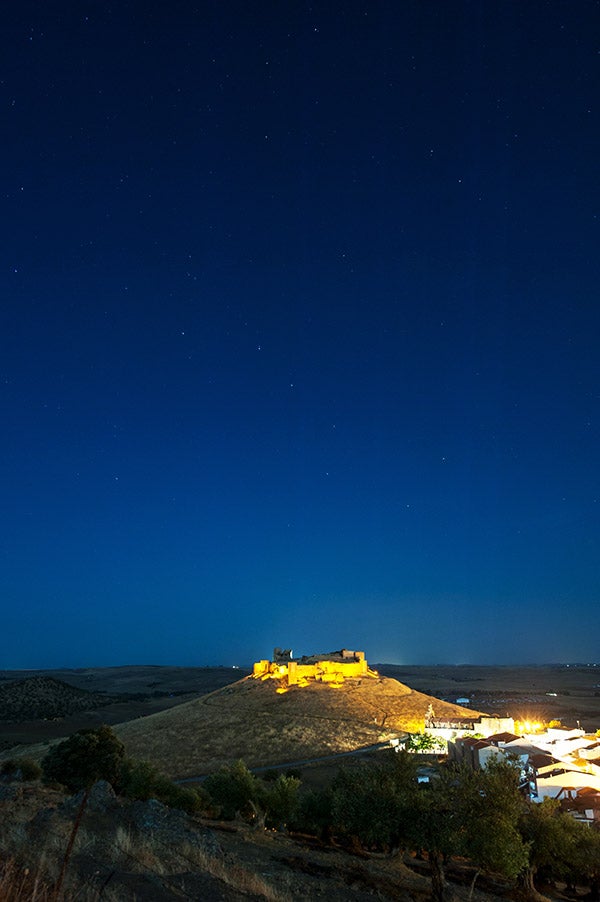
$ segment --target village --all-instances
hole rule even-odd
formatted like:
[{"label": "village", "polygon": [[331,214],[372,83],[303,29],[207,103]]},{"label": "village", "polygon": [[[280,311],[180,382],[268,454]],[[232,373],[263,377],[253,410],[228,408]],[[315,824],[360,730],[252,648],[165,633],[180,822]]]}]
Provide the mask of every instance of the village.
[{"label": "village", "polygon": [[[512,716],[500,717],[475,714],[460,717],[436,716],[433,701],[425,714],[423,732],[390,739],[389,744],[398,751],[405,748],[414,751],[427,749],[451,762],[465,764],[474,769],[484,768],[491,759],[504,757],[519,766],[522,792],[533,802],[540,802],[549,797],[559,802],[562,809],[580,823],[591,826],[600,826],[600,731],[591,735],[580,728],[567,729],[554,720],[549,724],[515,721]],[[285,693],[293,686],[301,688],[313,682],[326,683],[332,687],[341,686],[345,680],[377,678],[377,672],[369,667],[364,652],[345,649],[333,652],[294,659],[291,649],[275,648],[272,661],[262,660],[253,665],[253,678],[260,680],[277,680],[279,687],[276,692]],[[468,706],[469,698],[459,698],[457,702]]]},{"label": "village", "polygon": [[[398,898],[398,883],[443,902],[445,885],[477,880],[478,892],[497,894],[499,879],[503,898],[539,899],[553,880],[558,890],[546,898],[566,899],[565,891],[595,890],[600,871],[600,733],[593,732],[597,717],[578,723],[580,708],[563,709],[564,722],[538,709],[481,704],[488,696],[470,681],[474,692],[464,692],[462,678],[454,691],[423,692],[384,674],[385,665],[370,666],[364,652],[347,649],[295,656],[289,648],[275,648],[271,658],[258,660],[246,677],[212,689],[216,675],[206,675],[212,690],[152,714],[97,729],[86,727],[61,740],[5,750],[0,787],[4,794],[3,816],[16,828],[21,819],[35,829],[41,811],[54,803],[53,830],[62,837],[57,856],[37,872],[54,893],[76,810],[68,797],[90,773],[90,812],[84,814],[82,837],[101,832],[102,843],[139,813],[144,819],[135,847],[140,857],[146,854],[147,817],[169,821],[151,864],[135,877],[142,891],[167,866],[171,884],[178,872],[182,818],[199,843],[206,829],[223,828],[225,839],[211,860],[194,863],[194,879],[208,880],[206,869],[214,867],[218,879],[232,874],[220,866],[225,847],[257,877],[268,871],[280,895],[268,895],[261,883],[256,897],[349,899],[346,876],[354,880],[356,848],[366,864],[361,880],[381,898]],[[47,700],[56,688],[57,699],[91,699],[91,693],[46,676],[7,682],[7,700],[22,697],[32,704],[36,693]],[[130,845],[125,858],[117,848],[109,860],[94,858],[95,872],[114,883],[132,881]],[[156,687],[160,672],[153,668],[134,675],[127,668],[104,676],[106,686],[118,679]],[[70,877],[73,887],[87,877],[73,854]],[[10,852],[31,867],[31,843]],[[272,873],[273,851],[286,854],[279,873]],[[95,805],[105,806],[111,815],[99,825]],[[88,753],[73,760],[72,749],[91,742]],[[45,833],[36,835],[40,853],[45,853]],[[139,898],[155,899],[155,883]],[[168,671],[164,684],[174,688],[174,674]],[[87,686],[89,672],[73,675]],[[297,887],[297,896],[289,896],[290,878]],[[330,869],[332,854],[339,864]]]},{"label": "village", "polygon": [[[466,764],[474,769],[484,769],[490,760],[504,757],[519,765],[522,791],[533,802],[541,802],[548,797],[557,800],[563,810],[580,823],[590,826],[600,827],[600,730],[594,734],[586,733],[582,728],[568,729],[553,721],[549,726],[541,723],[515,722],[512,717],[499,718],[483,716],[445,720],[436,717],[431,704],[425,719],[423,737],[429,737],[431,750],[447,756],[447,761]],[[411,744],[398,740],[393,743],[399,749]]]}]

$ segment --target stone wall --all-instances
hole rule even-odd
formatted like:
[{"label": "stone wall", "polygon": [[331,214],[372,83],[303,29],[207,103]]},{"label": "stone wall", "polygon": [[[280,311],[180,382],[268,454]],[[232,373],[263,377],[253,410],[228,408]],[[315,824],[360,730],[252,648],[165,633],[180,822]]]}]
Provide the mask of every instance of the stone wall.
[{"label": "stone wall", "polygon": [[311,681],[335,684],[343,683],[347,679],[354,679],[366,676],[377,676],[374,671],[369,670],[364,652],[352,652],[345,655],[340,654],[338,660],[334,660],[330,654],[321,659],[317,656],[312,657],[311,662],[289,660],[285,662],[280,659],[274,661],[262,660],[253,664],[253,677],[263,679],[279,679],[289,687],[293,685],[298,686],[306,685]]}]

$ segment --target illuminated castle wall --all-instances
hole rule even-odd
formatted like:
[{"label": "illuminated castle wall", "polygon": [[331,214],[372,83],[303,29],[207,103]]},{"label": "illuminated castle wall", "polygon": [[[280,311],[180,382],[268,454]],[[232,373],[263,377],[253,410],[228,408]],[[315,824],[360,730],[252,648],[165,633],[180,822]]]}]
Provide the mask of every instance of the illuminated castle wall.
[{"label": "illuminated castle wall", "polygon": [[273,679],[280,680],[284,687],[297,686],[306,686],[309,682],[314,681],[340,686],[346,679],[354,679],[362,677],[377,677],[376,672],[369,669],[364,652],[347,650],[293,660],[290,653],[281,653],[280,649],[275,649],[274,661],[262,660],[253,664],[253,677],[262,680]]}]

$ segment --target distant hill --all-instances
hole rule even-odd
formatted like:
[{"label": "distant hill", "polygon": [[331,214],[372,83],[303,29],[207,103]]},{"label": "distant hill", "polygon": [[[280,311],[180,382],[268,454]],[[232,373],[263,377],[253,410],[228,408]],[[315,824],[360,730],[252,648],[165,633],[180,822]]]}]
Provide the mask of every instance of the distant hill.
[{"label": "distant hill", "polygon": [[381,677],[348,680],[337,688],[317,681],[303,688],[292,687],[282,695],[277,692],[278,680],[262,681],[248,677],[200,698],[149,716],[118,725],[115,729],[130,755],[151,761],[173,777],[179,778],[207,773],[228,762],[243,758],[251,768],[315,758],[367,747],[407,731],[416,732],[423,729],[425,713],[431,703],[437,716],[473,718],[479,713],[423,694],[393,679]]},{"label": "distant hill", "polygon": [[30,720],[60,718],[82,711],[108,704],[114,700],[103,694],[90,692],[72,686],[62,681],[47,677],[32,677],[0,684],[0,721],[9,722],[20,722]]}]

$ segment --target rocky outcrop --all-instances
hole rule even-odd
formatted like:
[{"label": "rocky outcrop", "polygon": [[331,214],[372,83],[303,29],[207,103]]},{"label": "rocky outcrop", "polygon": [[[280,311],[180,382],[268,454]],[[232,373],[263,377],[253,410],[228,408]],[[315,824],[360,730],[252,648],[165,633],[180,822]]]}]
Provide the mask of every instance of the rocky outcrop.
[{"label": "rocky outcrop", "polygon": [[[93,785],[89,791],[87,799],[86,808],[89,811],[103,814],[112,809],[120,807],[120,803],[113,788],[110,783],[105,780],[99,780]],[[60,808],[60,810],[70,816],[70,815],[79,811],[85,795],[86,790],[80,790],[77,794],[66,800]]]},{"label": "rocky outcrop", "polygon": [[183,811],[167,807],[157,800],[151,799],[146,801],[135,801],[128,807],[127,816],[129,824],[137,831],[143,833],[151,833],[156,838],[165,842],[182,844],[186,843],[193,847],[201,848],[209,855],[219,855],[220,847],[213,832],[207,829],[200,832],[197,827]]}]

